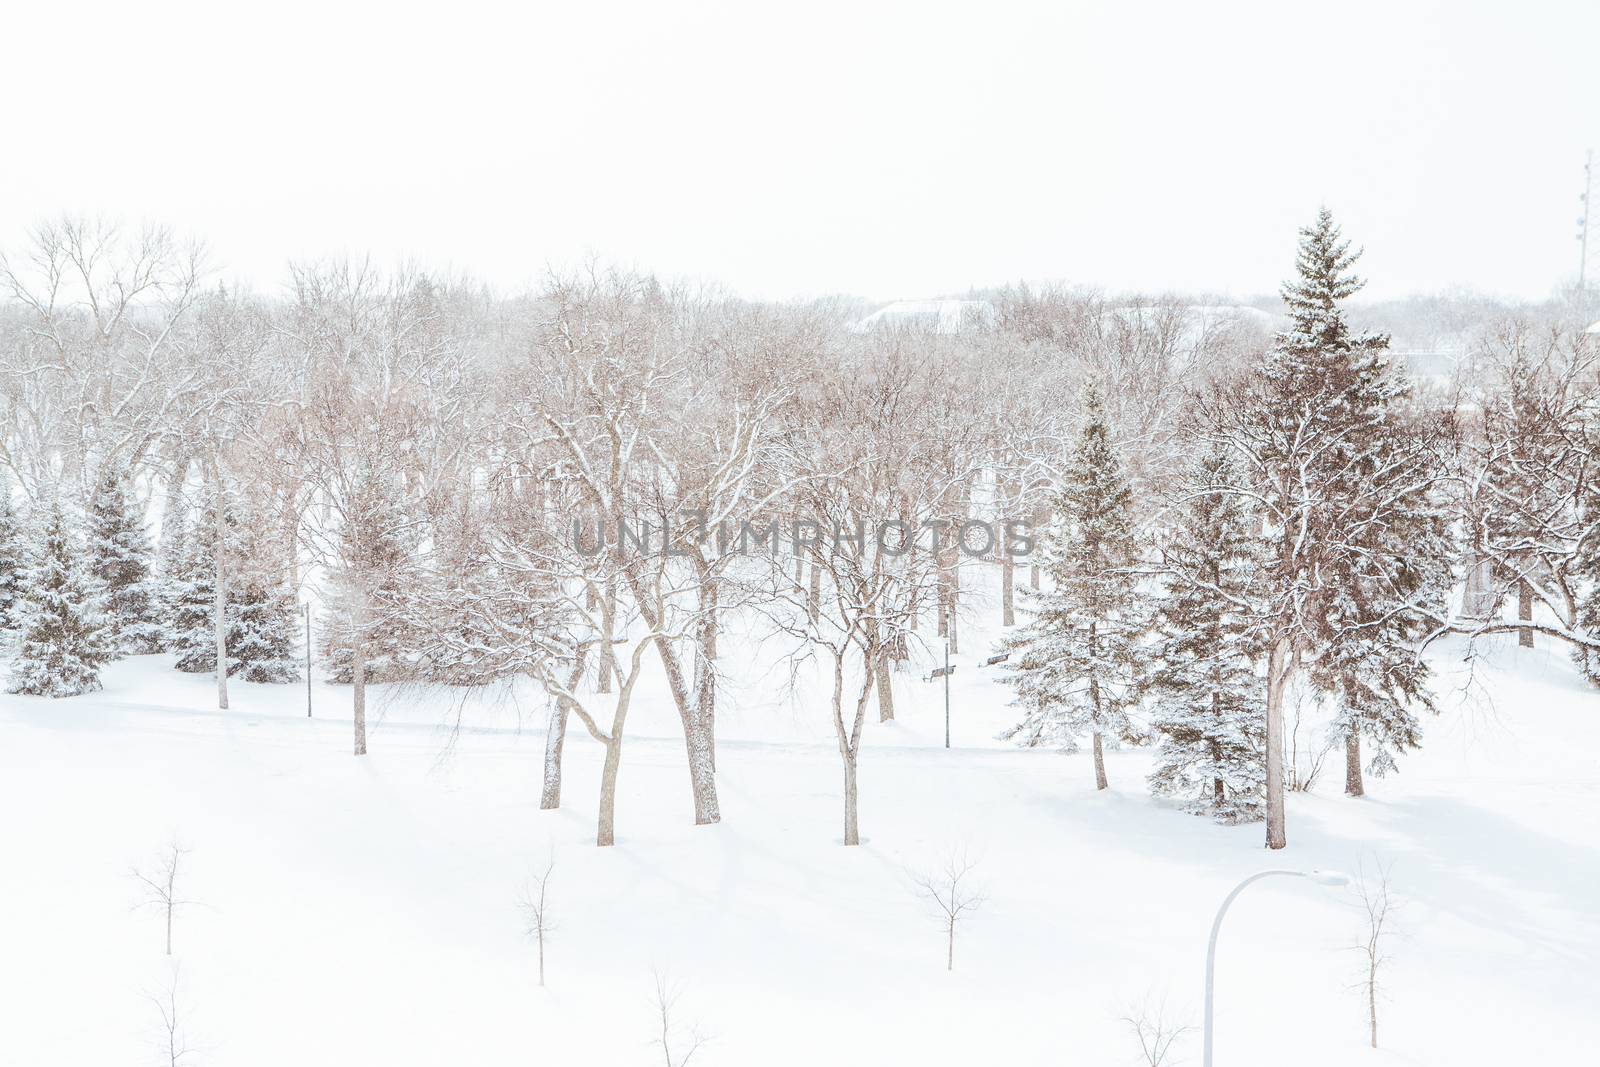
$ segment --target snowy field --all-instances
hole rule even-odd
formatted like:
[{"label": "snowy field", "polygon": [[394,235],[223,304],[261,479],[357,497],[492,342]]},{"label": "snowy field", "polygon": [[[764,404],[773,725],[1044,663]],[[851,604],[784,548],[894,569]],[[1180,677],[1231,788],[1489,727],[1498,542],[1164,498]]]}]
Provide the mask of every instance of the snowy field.
[{"label": "snowy field", "polygon": [[[719,721],[720,826],[694,828],[679,724],[659,686],[634,711],[623,753],[616,848],[592,847],[600,749],[578,730],[569,735],[563,809],[537,811],[544,704],[528,696],[455,705],[449,697],[394,694],[381,701],[367,759],[349,755],[348,690],[318,684],[309,722],[304,687],[234,685],[234,709],[218,713],[209,676],[178,675],[161,656],[113,664],[103,693],[68,700],[0,697],[0,1065],[78,1067],[164,1063],[158,999],[170,988],[161,920],[134,877],[176,835],[187,849],[174,935],[179,1009],[194,1066],[662,1064],[654,975],[675,988],[675,1056],[696,1028],[706,1039],[692,1062],[737,1067],[904,1064],[1116,1065],[1142,1062],[1123,1015],[1153,999],[1198,1025],[1206,932],[1218,900],[1244,875],[1273,866],[1348,870],[1390,862],[1401,909],[1381,1018],[1383,1049],[1368,1050],[1356,945],[1363,925],[1351,891],[1269,879],[1242,895],[1224,928],[1218,978],[1219,1064],[1545,1064],[1586,1062],[1600,1027],[1600,701],[1559,654],[1496,643],[1469,669],[1457,644],[1435,653],[1445,713],[1426,724],[1425,748],[1358,802],[1341,796],[1341,766],[1330,766],[1315,794],[1290,796],[1288,850],[1269,856],[1258,825],[1223,829],[1149,799],[1145,752],[1112,753],[1110,792],[1095,794],[1088,756],[1016,750],[993,737],[1013,716],[992,673],[974,668],[994,636],[972,628],[953,692],[954,749],[944,750],[941,690],[908,673],[896,676],[899,722],[869,725],[861,767],[863,846],[840,846],[840,762],[821,697],[786,697],[758,651],[729,640],[728,662],[748,668],[730,679]],[[911,877],[964,848],[988,899],[958,934],[954,973],[945,972],[942,931]],[[547,988],[541,989],[518,898],[554,848]],[[1179,1043],[1177,1062],[1199,1063],[1198,1030]]]}]

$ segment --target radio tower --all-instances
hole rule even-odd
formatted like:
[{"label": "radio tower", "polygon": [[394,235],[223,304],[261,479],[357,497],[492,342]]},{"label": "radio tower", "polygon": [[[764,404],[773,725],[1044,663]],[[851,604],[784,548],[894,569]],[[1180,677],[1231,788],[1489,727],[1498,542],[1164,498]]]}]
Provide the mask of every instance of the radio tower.
[{"label": "radio tower", "polygon": [[1580,244],[1580,264],[1578,278],[1578,289],[1580,293],[1587,292],[1587,272],[1589,256],[1589,241],[1590,221],[1594,196],[1593,149],[1586,152],[1586,160],[1584,168],[1584,191],[1579,195],[1582,205],[1582,213],[1577,221],[1578,227],[1576,237]]}]

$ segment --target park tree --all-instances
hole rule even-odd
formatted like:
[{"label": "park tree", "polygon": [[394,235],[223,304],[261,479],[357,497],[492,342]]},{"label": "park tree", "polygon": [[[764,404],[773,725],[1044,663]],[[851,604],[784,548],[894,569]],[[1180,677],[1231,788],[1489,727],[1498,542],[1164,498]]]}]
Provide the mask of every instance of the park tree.
[{"label": "park tree", "polygon": [[[1344,302],[1365,284],[1351,270],[1357,259],[1326,208],[1301,234],[1296,278],[1282,288],[1291,321],[1263,362],[1212,394],[1206,406],[1214,439],[1232,452],[1235,473],[1217,491],[1241,497],[1261,509],[1263,537],[1257,628],[1266,654],[1266,832],[1268,848],[1285,847],[1283,750],[1284,710],[1291,684],[1303,673],[1323,693],[1345,693],[1360,715],[1406,709],[1427,674],[1418,643],[1400,647],[1419,621],[1438,618],[1437,583],[1425,580],[1392,585],[1409,565],[1407,539],[1416,534],[1425,553],[1438,549],[1434,496],[1446,474],[1434,430],[1406,410],[1408,387],[1387,359],[1387,336],[1353,331],[1345,319]],[[1362,706],[1363,648],[1383,647],[1386,657],[1412,657],[1403,677],[1392,672],[1380,680],[1390,704]],[[1347,750],[1357,742],[1362,723],[1353,717],[1345,723]]]},{"label": "park tree", "polygon": [[1217,448],[1201,458],[1177,496],[1173,526],[1160,543],[1163,590],[1153,627],[1160,636],[1147,686],[1153,727],[1159,742],[1150,784],[1155,794],[1179,798],[1187,809],[1228,823],[1260,818],[1265,785],[1264,690],[1258,671],[1251,583],[1258,560],[1258,539],[1251,521],[1257,517],[1241,498],[1216,490],[1234,479],[1227,453]]},{"label": "park tree", "polygon": [[155,571],[152,547],[140,506],[128,487],[125,471],[106,464],[97,480],[87,508],[87,545],[91,568],[107,593],[106,608],[112,643],[118,655],[141,655],[160,651],[166,631],[161,621],[161,587]]},{"label": "park tree", "polygon": [[28,545],[29,564],[23,574],[19,617],[21,630],[12,659],[9,692],[60,697],[70,696],[101,689],[100,668],[112,652],[103,588],[83,559],[81,521],[56,497],[42,507]]},{"label": "park tree", "polygon": [[1052,586],[1024,598],[1030,620],[1006,641],[1014,656],[1005,679],[1016,691],[1015,704],[1024,709],[1023,719],[1005,735],[1026,746],[1053,745],[1073,752],[1086,734],[1090,739],[1097,789],[1108,788],[1104,756],[1105,739],[1138,740],[1130,713],[1137,705],[1140,680],[1138,644],[1146,628],[1134,589],[1134,534],[1130,519],[1131,498],[1098,395],[1090,393],[1074,459],[1057,494],[1052,525],[1042,545]]}]

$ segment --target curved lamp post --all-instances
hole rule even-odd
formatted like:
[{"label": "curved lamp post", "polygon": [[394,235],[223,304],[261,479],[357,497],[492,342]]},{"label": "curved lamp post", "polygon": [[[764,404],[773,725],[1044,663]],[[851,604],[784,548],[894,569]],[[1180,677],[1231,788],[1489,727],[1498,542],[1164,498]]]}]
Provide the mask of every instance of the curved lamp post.
[{"label": "curved lamp post", "polygon": [[1273,876],[1304,877],[1326,886],[1343,886],[1349,883],[1349,878],[1336,872],[1321,871],[1267,870],[1253,875],[1240,882],[1224,899],[1216,915],[1211,928],[1206,964],[1204,1011],[1203,1058],[1204,1067],[1213,1067],[1213,1014],[1215,957],[1218,937],[1225,914],[1236,897],[1248,886],[1258,880]]}]

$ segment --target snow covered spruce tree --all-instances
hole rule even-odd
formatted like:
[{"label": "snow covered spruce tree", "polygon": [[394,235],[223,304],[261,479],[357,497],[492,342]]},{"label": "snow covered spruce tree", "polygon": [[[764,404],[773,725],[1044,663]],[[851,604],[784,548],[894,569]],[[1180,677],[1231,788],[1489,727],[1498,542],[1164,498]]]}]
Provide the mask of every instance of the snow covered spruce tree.
[{"label": "snow covered spruce tree", "polygon": [[255,683],[288,683],[302,679],[300,658],[297,652],[299,637],[299,613],[290,578],[291,568],[277,525],[267,521],[251,507],[242,506],[243,521],[238,528],[237,557],[228,571],[234,576],[227,603],[228,624],[227,649],[229,674]]},{"label": "snow covered spruce tree", "polygon": [[[282,683],[302,678],[297,654],[298,614],[283,552],[271,525],[262,521],[232,493],[225,493],[223,568],[227,583],[224,616],[227,675],[252,682]],[[171,635],[170,649],[177,654],[176,669],[190,673],[215,672],[217,659],[216,633],[217,527],[214,499],[209,502],[184,540],[184,551],[172,582]]]},{"label": "snow covered spruce tree", "polygon": [[1234,480],[1228,453],[1217,449],[1200,459],[1186,488],[1174,528],[1160,547],[1168,585],[1157,610],[1155,629],[1162,637],[1146,691],[1151,699],[1152,724],[1159,738],[1156,767],[1149,778],[1153,793],[1183,799],[1187,810],[1211,815],[1222,822],[1243,822],[1262,817],[1265,777],[1265,690],[1258,673],[1250,584],[1259,549],[1251,519],[1258,519],[1241,498],[1215,489]]},{"label": "snow covered spruce tree", "polygon": [[30,546],[31,562],[23,574],[20,607],[21,634],[13,656],[8,692],[63,697],[101,689],[99,670],[111,651],[105,609],[105,592],[89,568],[84,565],[77,519],[56,499],[45,505]]},{"label": "snow covered spruce tree", "polygon": [[18,629],[20,622],[20,602],[25,561],[25,538],[23,529],[13,501],[9,483],[0,479],[0,633],[9,633]]},{"label": "snow covered spruce tree", "polygon": [[1137,644],[1143,632],[1131,573],[1134,543],[1130,514],[1131,492],[1124,479],[1097,391],[1089,392],[1084,429],[1056,501],[1054,520],[1042,546],[1053,588],[1026,596],[1025,606],[1033,618],[1007,640],[1006,647],[1019,652],[1005,680],[1016,689],[1015,704],[1026,710],[1023,720],[1005,735],[1026,746],[1055,745],[1074,752],[1082,735],[1091,735],[1097,789],[1107,789],[1103,739],[1107,733],[1131,742],[1139,739],[1128,714],[1138,701],[1139,678]]},{"label": "snow covered spruce tree", "polygon": [[1350,271],[1357,259],[1325,208],[1314,225],[1301,231],[1296,278],[1282,290],[1292,320],[1262,364],[1211,399],[1207,410],[1219,438],[1238,459],[1235,483],[1218,487],[1264,508],[1265,558],[1260,571],[1261,611],[1257,621],[1267,653],[1267,845],[1284,848],[1283,716],[1287,692],[1296,675],[1305,670],[1316,688],[1345,702],[1354,711],[1345,725],[1347,749],[1357,750],[1361,733],[1387,744],[1412,744],[1395,716],[1425,694],[1426,667],[1405,642],[1423,619],[1437,622],[1442,610],[1431,568],[1448,564],[1431,558],[1444,534],[1434,497],[1444,475],[1435,428],[1406,410],[1407,386],[1387,363],[1387,336],[1351,332],[1341,304],[1365,284]]},{"label": "snow covered spruce tree", "polygon": [[[1333,728],[1344,743],[1346,758],[1345,792],[1352,797],[1365,795],[1362,740],[1369,742],[1366,769],[1379,778],[1397,769],[1396,755],[1420,746],[1420,725],[1413,710],[1438,711],[1428,686],[1429,671],[1419,652],[1423,641],[1438,632],[1453,581],[1451,561],[1457,556],[1441,494],[1425,487],[1409,490],[1407,483],[1377,470],[1372,484],[1405,500],[1405,508],[1365,524],[1351,538],[1354,550],[1343,557],[1328,603],[1329,627],[1339,637],[1326,653],[1311,660],[1313,683],[1336,698],[1339,710]],[[1400,432],[1378,439],[1374,460],[1385,467],[1395,466],[1395,449],[1405,449],[1409,429],[1415,446],[1415,428],[1393,427]],[[1404,479],[1432,477],[1426,458],[1401,463]]]},{"label": "snow covered spruce tree", "polygon": [[[1585,495],[1584,510],[1595,524],[1592,533],[1584,539],[1583,547],[1575,554],[1573,570],[1580,580],[1575,584],[1581,591],[1575,596],[1577,629],[1592,642],[1600,633],[1600,484],[1596,484]],[[1592,685],[1600,686],[1600,648],[1588,643],[1580,644],[1574,641],[1573,660]],[[1600,455],[1600,423],[1589,430],[1595,439],[1595,452]]]},{"label": "snow covered spruce tree", "polygon": [[128,491],[125,472],[107,463],[96,483],[87,508],[88,554],[93,571],[107,592],[106,608],[113,651],[120,655],[140,655],[160,651],[165,630],[160,620],[161,584],[154,574],[151,543],[137,502]]},{"label": "snow covered spruce tree", "polygon": [[[342,684],[363,685],[397,675],[406,663],[406,586],[415,578],[412,555],[412,532],[400,486],[395,478],[374,469],[357,473],[342,511],[337,546],[339,564],[331,610],[324,622],[320,653],[325,660],[332,680]],[[357,682],[356,659],[359,644],[361,679]]]},{"label": "snow covered spruce tree", "polygon": [[[215,504],[211,503],[201,512],[183,540],[176,570],[168,583],[170,602],[168,621],[170,651],[176,654],[175,669],[188,673],[215,672],[217,663],[215,606],[216,600],[218,524],[215,520]],[[223,524],[232,536],[232,516],[225,511]]]}]

